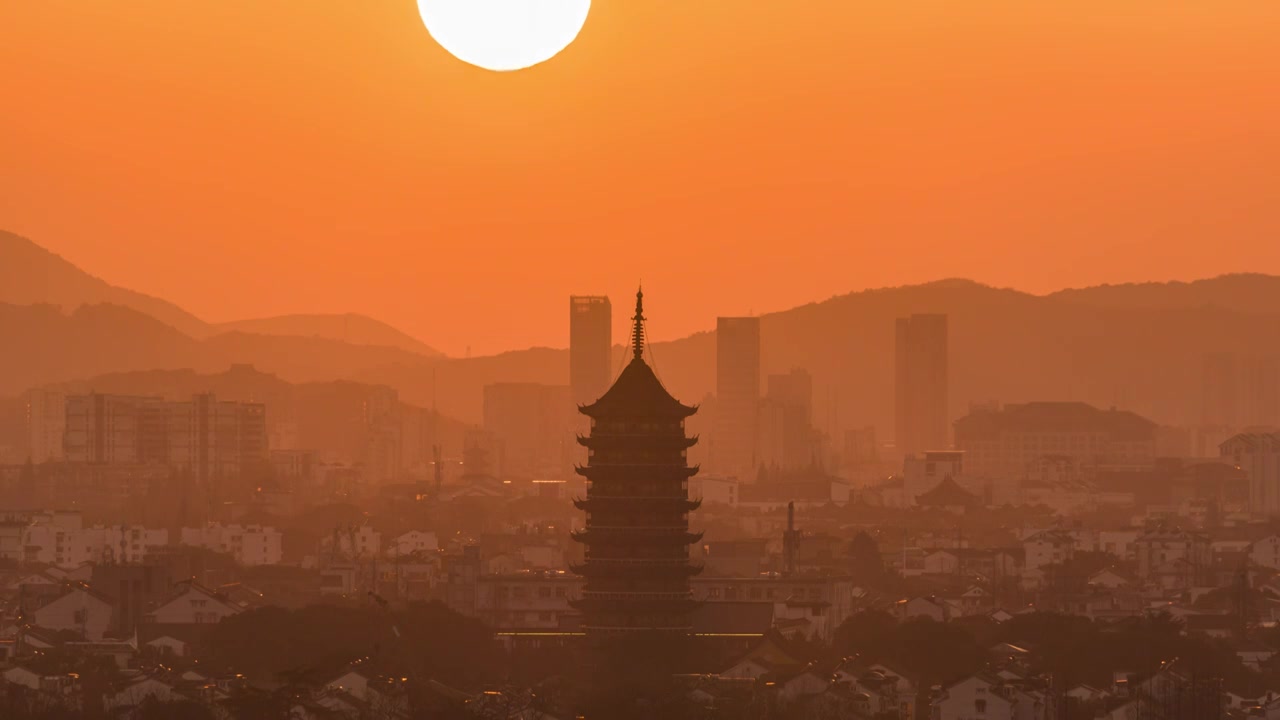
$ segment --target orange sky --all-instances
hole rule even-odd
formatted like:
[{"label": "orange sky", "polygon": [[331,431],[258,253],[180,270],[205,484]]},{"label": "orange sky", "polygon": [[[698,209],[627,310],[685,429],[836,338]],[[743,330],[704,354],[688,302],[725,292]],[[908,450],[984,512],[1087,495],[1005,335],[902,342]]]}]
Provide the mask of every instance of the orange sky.
[{"label": "orange sky", "polygon": [[412,0],[43,0],[0,3],[0,227],[26,235],[112,282],[170,299],[211,321],[303,311],[360,311],[394,323],[451,354],[567,343],[565,295],[611,293],[620,321],[637,278],[645,282],[655,337],[668,338],[713,326],[715,315],[771,311],[857,289],[958,276],[1035,291],[1097,282],[1198,277],[1236,270],[1280,271],[1280,4],[1272,0],[1070,0],[597,0],[579,40],[558,58],[527,71],[496,75],[453,60],[425,33]]}]

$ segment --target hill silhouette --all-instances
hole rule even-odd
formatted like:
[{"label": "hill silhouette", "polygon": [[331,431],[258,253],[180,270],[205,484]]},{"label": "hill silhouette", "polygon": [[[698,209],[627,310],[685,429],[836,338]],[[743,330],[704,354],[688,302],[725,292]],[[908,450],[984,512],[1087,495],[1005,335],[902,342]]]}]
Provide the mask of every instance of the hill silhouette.
[{"label": "hill silhouette", "polygon": [[199,341],[135,309],[114,305],[83,305],[68,313],[52,305],[0,305],[0,336],[8,347],[22,350],[0,354],[0,395],[13,395],[33,387],[128,371],[190,369],[201,372],[216,372],[235,364],[254,365],[295,382],[322,381],[352,377],[376,368],[403,365],[419,368],[422,373],[435,361],[418,354],[392,347],[350,344],[324,338],[250,334],[241,332],[221,333]]},{"label": "hill silhouette", "polygon": [[170,302],[110,284],[26,238],[0,230],[0,302],[18,305],[47,304],[60,307],[68,314],[82,305],[112,305],[130,309],[153,318],[194,339],[203,339],[227,332],[244,332],[262,336],[270,335],[315,337],[344,342],[349,344],[392,347],[429,357],[441,355],[435,349],[381,321],[360,314],[301,314],[210,324]]},{"label": "hill silhouette", "polygon": [[298,314],[220,323],[212,327],[215,333],[241,332],[256,335],[265,335],[318,338],[341,341],[348,344],[391,347],[429,357],[442,355],[439,351],[385,323],[370,317],[353,313],[341,314]]},{"label": "hill silhouette", "polygon": [[1280,313],[1280,277],[1254,273],[1238,273],[1187,282],[1178,281],[1118,284],[1062,290],[1048,297],[1110,308],[1180,309],[1199,307],[1215,307],[1247,313]]},{"label": "hill silhouette", "polygon": [[0,394],[12,394],[48,383],[119,371],[166,368],[189,368],[212,370],[224,364],[221,359],[210,355],[201,342],[148,315],[128,307],[108,304],[82,305],[67,313],[55,305],[16,305],[0,303],[0,332],[6,351],[0,354]]},{"label": "hill silhouette", "polygon": [[[846,428],[875,424],[884,438],[892,437],[893,418],[894,320],[911,313],[940,312],[950,315],[951,415],[962,416],[973,401],[1081,400],[1102,407],[1119,406],[1169,424],[1194,424],[1200,416],[1201,365],[1205,353],[1227,349],[1243,354],[1280,355],[1280,313],[1237,310],[1195,302],[1183,307],[1114,307],[989,287],[966,280],[947,280],[921,285],[856,292],[762,317],[762,371],[767,374],[802,366],[814,376],[814,419],[825,427]],[[441,409],[464,420],[478,422],[483,384],[500,380],[566,383],[567,351],[539,348],[482,358],[453,359],[435,366],[435,383],[418,369],[404,366],[369,369],[357,377],[398,387],[406,398],[423,403],[435,389]],[[679,340],[651,344],[651,361],[667,388],[685,402],[700,402],[715,389],[715,332],[703,332]],[[1256,300],[1261,308],[1280,307],[1280,280],[1274,297]],[[660,317],[662,298],[651,298],[651,313]],[[615,346],[615,368],[620,366],[624,348]],[[1222,281],[1228,289],[1236,279],[1230,276]]]},{"label": "hill silhouette", "polygon": [[[1280,355],[1280,277],[1240,274],[1184,283],[1150,283],[1077,289],[1041,296],[954,279],[918,285],[856,292],[762,316],[762,371],[767,374],[805,367],[814,379],[814,418],[820,426],[838,429],[875,424],[884,438],[892,437],[894,319],[916,312],[941,312],[950,315],[951,415],[961,416],[971,401],[1079,400],[1103,407],[1118,406],[1169,424],[1193,424],[1200,416],[1201,366],[1205,352],[1228,350],[1245,355]],[[480,422],[484,384],[503,381],[567,384],[567,350],[535,348],[476,358],[430,357],[395,331],[372,320],[348,336],[357,342],[383,341],[388,344],[360,344],[324,336],[352,324],[332,315],[323,320],[282,319],[244,324],[229,333],[207,325],[207,335],[192,336],[134,306],[99,303],[62,311],[48,304],[0,305],[0,334],[10,351],[0,355],[0,395],[13,395],[34,386],[133,370],[186,368],[215,373],[237,363],[251,364],[290,383],[348,380],[397,388],[403,401],[428,408],[435,401],[441,412],[465,422]],[[684,402],[701,403],[714,388],[715,332],[650,345],[652,364],[667,387]],[[665,298],[649,297],[651,315],[661,317]],[[615,347],[616,368],[622,367],[623,347]],[[271,334],[244,332],[244,328],[272,330]]]},{"label": "hill silhouette", "polygon": [[0,302],[18,305],[49,304],[71,311],[84,304],[110,304],[132,309],[147,315],[192,337],[204,337],[210,330],[203,321],[175,305],[164,300],[112,285],[82,270],[60,256],[23,237],[0,230]]}]

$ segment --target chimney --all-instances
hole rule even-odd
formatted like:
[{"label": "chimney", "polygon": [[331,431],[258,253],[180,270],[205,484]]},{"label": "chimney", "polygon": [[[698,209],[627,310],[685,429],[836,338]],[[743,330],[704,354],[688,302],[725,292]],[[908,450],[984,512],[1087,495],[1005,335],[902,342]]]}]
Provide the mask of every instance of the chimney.
[{"label": "chimney", "polygon": [[787,527],[783,537],[783,575],[790,575],[795,574],[797,570],[799,549],[800,531],[795,529],[794,501],[788,503],[787,518]]}]

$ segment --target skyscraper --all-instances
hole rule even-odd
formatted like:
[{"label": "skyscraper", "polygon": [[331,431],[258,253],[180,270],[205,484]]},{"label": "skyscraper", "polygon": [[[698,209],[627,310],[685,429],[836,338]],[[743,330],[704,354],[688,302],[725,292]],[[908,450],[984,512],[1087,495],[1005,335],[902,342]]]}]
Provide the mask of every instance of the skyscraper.
[{"label": "skyscraper", "polygon": [[1240,421],[1239,404],[1239,385],[1240,373],[1238,359],[1234,352],[1214,352],[1205,354],[1202,361],[1202,409],[1201,422],[1203,426],[1234,428],[1238,426]]},{"label": "skyscraper", "polygon": [[638,292],[633,333],[633,357],[612,387],[595,402],[579,409],[591,419],[590,435],[578,439],[590,452],[587,465],[576,470],[590,482],[585,499],[575,500],[575,505],[586,512],[586,529],[573,533],[574,540],[585,544],[585,561],[571,569],[586,579],[582,597],[573,603],[583,614],[583,624],[590,638],[649,631],[686,636],[692,629],[691,612],[697,606],[691,595],[689,578],[699,570],[689,563],[689,549],[702,535],[689,532],[688,513],[700,505],[688,497],[688,481],[698,470],[687,465],[686,452],[697,440],[686,436],[683,422],[697,410],[684,405],[667,392],[643,358],[644,340],[642,295]]},{"label": "skyscraper", "polygon": [[569,451],[573,441],[574,406],[570,400],[570,388],[562,385],[546,385],[534,383],[497,383],[484,386],[483,425],[500,443],[500,475],[535,479],[561,478],[568,472],[571,462]]},{"label": "skyscraper", "polygon": [[786,374],[772,374],[768,376],[766,395],[759,405],[756,457],[758,463],[770,469],[791,470],[811,465],[821,456],[820,438],[812,424],[812,378],[805,369],[795,368]]},{"label": "skyscraper", "polygon": [[32,389],[25,394],[25,415],[28,445],[26,456],[35,463],[62,460],[64,455],[64,436],[66,428],[66,394],[62,391],[54,389]]},{"label": "skyscraper", "polygon": [[611,379],[611,303],[606,296],[570,296],[570,383],[573,402],[580,405],[589,404],[599,398],[608,387]]},{"label": "skyscraper", "polygon": [[1246,418],[1249,425],[1271,427],[1280,426],[1280,356],[1272,355],[1263,355],[1250,358],[1245,385],[1246,389]]},{"label": "skyscraper", "polygon": [[716,472],[746,478],[753,478],[759,458],[756,449],[760,392],[760,323],[757,317],[721,317],[717,319],[716,404],[716,421],[711,458],[711,463]]},{"label": "skyscraper", "polygon": [[896,323],[895,394],[896,446],[904,456],[931,450],[944,450],[948,448],[948,353],[947,316],[942,314],[914,314],[907,318],[899,318]]}]

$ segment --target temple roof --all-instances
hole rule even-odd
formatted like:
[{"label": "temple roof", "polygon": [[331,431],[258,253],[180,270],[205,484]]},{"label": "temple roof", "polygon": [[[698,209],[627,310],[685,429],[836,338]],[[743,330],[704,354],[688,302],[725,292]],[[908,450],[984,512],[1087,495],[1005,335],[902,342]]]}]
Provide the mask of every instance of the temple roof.
[{"label": "temple roof", "polygon": [[977,504],[980,500],[977,496],[961,487],[951,476],[947,475],[939,484],[932,489],[922,494],[915,499],[919,506],[969,506]]},{"label": "temple roof", "polygon": [[638,291],[632,338],[633,342],[633,358],[607,392],[595,402],[579,408],[580,412],[594,418],[610,417],[633,418],[685,418],[695,413],[697,408],[684,405],[674,398],[663,386],[651,368],[643,359],[644,343],[644,320],[642,303],[643,293]]},{"label": "temple roof", "polygon": [[663,386],[647,363],[640,358],[635,358],[629,363],[609,390],[594,403],[579,408],[580,412],[593,418],[608,417],[688,417],[696,412],[696,408],[686,406],[674,398]]}]

